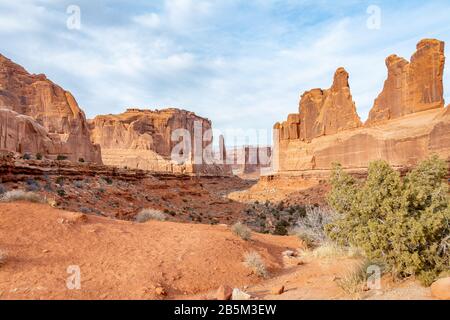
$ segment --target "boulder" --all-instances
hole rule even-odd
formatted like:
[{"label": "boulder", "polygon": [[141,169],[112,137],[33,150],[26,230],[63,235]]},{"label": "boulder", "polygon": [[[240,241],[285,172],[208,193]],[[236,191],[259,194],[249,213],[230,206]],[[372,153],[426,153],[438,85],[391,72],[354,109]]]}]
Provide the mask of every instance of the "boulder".
[{"label": "boulder", "polygon": [[235,301],[242,301],[251,300],[252,296],[244,292],[239,289],[235,288],[232,293],[232,300]]},{"label": "boulder", "polygon": [[431,292],[433,297],[441,300],[450,300],[450,277],[446,278],[444,278],[439,280],[432,284],[431,288]]},{"label": "boulder", "polygon": [[218,288],[216,295],[217,300],[222,301],[226,301],[231,300],[233,292],[233,290],[231,287],[224,285]]}]

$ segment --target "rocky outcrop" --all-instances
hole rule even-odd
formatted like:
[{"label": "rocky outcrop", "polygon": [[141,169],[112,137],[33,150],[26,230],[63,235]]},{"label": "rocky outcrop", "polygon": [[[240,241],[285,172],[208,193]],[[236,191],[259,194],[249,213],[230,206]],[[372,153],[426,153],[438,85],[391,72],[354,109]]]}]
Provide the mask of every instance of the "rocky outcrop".
[{"label": "rocky outcrop", "polygon": [[[34,153],[38,152],[51,157],[62,155],[66,156],[71,160],[77,161],[81,158],[88,162],[101,163],[100,148],[91,143],[86,119],[84,114],[71,94],[47,79],[45,75],[31,75],[22,67],[1,55],[0,56],[0,108],[10,110],[16,113],[10,113],[3,111],[0,124],[2,128],[1,134],[2,148],[16,152],[29,152]],[[29,116],[30,118],[21,117],[18,115]]]},{"label": "rocky outcrop", "polygon": [[[124,113],[117,115],[101,115],[90,121],[89,125],[93,143],[101,145],[103,162],[108,165],[153,171],[181,173],[228,174],[232,170],[220,164],[215,164],[213,152],[210,146],[212,139],[212,133],[208,140],[207,133],[211,133],[212,126],[209,120],[198,116],[191,112],[172,108],[158,111],[135,109],[129,109]],[[183,145],[183,149],[178,154],[183,161],[174,161],[172,152]],[[188,136],[182,138],[183,134]]]},{"label": "rocky outcrop", "polygon": [[341,131],[360,127],[362,124],[356,110],[356,106],[352,99],[348,80],[349,76],[344,68],[339,68],[335,74],[332,87],[328,90],[314,89],[303,94],[301,98],[298,114],[291,114],[286,122],[276,124],[274,129],[280,129],[280,137],[282,140],[299,139],[303,141],[310,141],[315,138],[326,135],[331,135]]},{"label": "rocky outcrop", "polygon": [[444,42],[428,39],[419,42],[417,46],[417,50],[412,57],[410,62],[396,55],[391,55],[386,59],[386,63],[388,71],[388,77],[384,85],[383,90],[376,100],[373,109],[371,110],[367,124],[374,124],[384,121],[398,118],[408,114],[444,107],[443,88],[443,76],[445,60],[444,51]]},{"label": "rocky outcrop", "polygon": [[324,91],[317,89],[305,93],[300,103],[300,113],[291,115],[286,123],[275,125],[275,149],[274,161],[276,171],[290,174],[312,170],[329,170],[336,161],[349,169],[367,168],[370,162],[381,159],[387,160],[391,165],[400,167],[413,166],[434,153],[445,159],[450,159],[450,108],[443,109],[444,103],[443,92],[444,44],[437,40],[422,40],[417,46],[418,50],[413,56],[410,63],[396,56],[390,56],[387,60],[389,75],[382,93],[376,100],[366,125],[361,125],[352,102],[345,70],[338,68],[332,88]]}]

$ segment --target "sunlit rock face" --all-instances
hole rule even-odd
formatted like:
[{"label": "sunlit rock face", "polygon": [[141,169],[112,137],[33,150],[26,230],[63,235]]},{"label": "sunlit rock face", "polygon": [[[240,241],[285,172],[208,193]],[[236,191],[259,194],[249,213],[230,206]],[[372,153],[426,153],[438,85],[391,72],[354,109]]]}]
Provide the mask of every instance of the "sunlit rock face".
[{"label": "sunlit rock face", "polygon": [[[163,172],[183,173],[230,174],[232,169],[219,163],[207,163],[206,159],[200,159],[200,164],[195,161],[194,146],[207,156],[215,159],[212,150],[208,151],[208,147],[211,143],[212,137],[208,138],[205,134],[211,131],[212,125],[210,120],[200,117],[191,112],[174,108],[162,110],[143,110],[134,108],[117,115],[101,115],[90,121],[90,129],[93,142],[100,145],[102,149],[103,162],[108,165]],[[181,164],[173,161],[172,152],[182,140],[177,138],[178,133],[186,132],[189,138],[191,154],[186,156],[188,160]],[[217,158],[226,159],[226,153]],[[225,153],[223,146],[220,150]]]},{"label": "sunlit rock face", "polygon": [[327,90],[315,89],[304,94],[300,102],[300,112],[289,116],[286,122],[275,124],[275,154],[276,170],[284,173],[309,170],[328,170],[332,168],[333,163],[341,163],[344,167],[352,169],[367,168],[370,162],[381,159],[387,160],[393,166],[413,166],[434,153],[447,160],[450,156],[450,107],[444,108],[443,88],[444,50],[444,43],[437,40],[422,40],[417,46],[417,51],[409,62],[394,55],[387,58],[388,76],[383,91],[376,100],[367,122],[362,125],[356,112],[348,83],[348,74],[342,69],[337,70],[332,88]]},{"label": "sunlit rock face", "polygon": [[[1,134],[0,139],[0,148],[16,152],[40,153],[46,156],[53,157],[64,155],[70,160],[77,161],[81,158],[88,162],[101,163],[101,156],[100,147],[92,144],[85,115],[70,92],[66,91],[49,80],[43,75],[31,75],[22,67],[1,55],[0,56],[0,109],[4,110],[0,119]],[[10,113],[4,111],[9,109],[17,114]],[[20,115],[31,117],[25,120]],[[18,125],[12,125],[11,120]]]}]

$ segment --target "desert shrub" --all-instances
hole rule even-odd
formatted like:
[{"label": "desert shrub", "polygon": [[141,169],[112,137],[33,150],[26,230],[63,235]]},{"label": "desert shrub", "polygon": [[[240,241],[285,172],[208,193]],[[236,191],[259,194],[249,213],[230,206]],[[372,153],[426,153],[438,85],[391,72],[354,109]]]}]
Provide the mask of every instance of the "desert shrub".
[{"label": "desert shrub", "polygon": [[37,194],[32,192],[28,192],[21,190],[15,190],[4,193],[0,199],[1,202],[9,202],[22,201],[26,201],[36,203],[44,203],[45,199],[41,197],[41,196]]},{"label": "desert shrub", "polygon": [[0,267],[4,265],[5,263],[6,265],[7,258],[8,256],[6,252],[2,250],[0,250]]},{"label": "desert shrub", "polygon": [[56,191],[59,196],[61,197],[65,197],[66,195],[66,193],[64,189],[59,189]]},{"label": "desert shrub", "polygon": [[31,154],[27,153],[25,153],[22,157],[23,160],[31,160],[32,158]]},{"label": "desert shrub", "polygon": [[36,159],[38,160],[42,160],[43,159],[43,155],[41,153],[37,153],[36,155]]},{"label": "desert shrub", "polygon": [[309,206],[305,208],[305,214],[298,219],[291,233],[296,235],[309,247],[314,247],[319,246],[329,241],[329,238],[325,230],[326,226],[337,219],[338,215],[335,211],[328,208]]},{"label": "desert shrub", "polygon": [[328,198],[330,205],[343,216],[326,227],[328,235],[340,244],[356,246],[362,248],[369,259],[384,260],[393,273],[401,277],[415,275],[426,285],[431,284],[441,272],[449,270],[450,258],[448,241],[450,234],[450,199],[446,182],[447,164],[436,157],[432,157],[422,163],[402,180],[399,173],[395,171],[384,161],[376,161],[369,166],[368,177],[364,184],[360,185],[337,165],[331,178],[332,190]]},{"label": "desert shrub", "polygon": [[109,177],[104,177],[102,178],[105,183],[109,185],[112,185],[113,184],[113,180]]},{"label": "desert shrub", "polygon": [[83,158],[79,158],[78,162],[79,161],[81,163],[85,163],[85,159]]},{"label": "desert shrub", "polygon": [[144,209],[139,212],[135,218],[135,221],[140,223],[144,223],[151,220],[161,221],[165,221],[167,220],[167,216],[162,212],[158,210],[150,209]]},{"label": "desert shrub", "polygon": [[35,180],[30,178],[26,180],[26,190],[32,192],[39,191],[41,189],[40,184]]},{"label": "desert shrub", "polygon": [[0,183],[0,196],[7,192],[7,191],[3,184]]},{"label": "desert shrub", "polygon": [[64,184],[64,178],[62,177],[58,177],[56,180],[56,184],[60,185],[58,186],[63,186]]},{"label": "desert shrub", "polygon": [[338,286],[348,294],[352,295],[357,294],[363,291],[368,279],[370,275],[368,272],[370,267],[375,265],[381,269],[381,272],[383,272],[383,268],[382,264],[366,259],[360,263],[352,270],[348,272],[341,278],[337,280]]},{"label": "desert shrub", "polygon": [[254,274],[260,277],[267,278],[268,274],[265,264],[261,256],[256,252],[249,252],[244,255],[244,264],[247,268],[251,269]]},{"label": "desert shrub", "polygon": [[59,161],[63,161],[68,159],[68,157],[64,155],[58,155],[56,160]]},{"label": "desert shrub", "polygon": [[289,225],[289,223],[283,220],[279,221],[278,221],[275,226],[274,235],[284,236],[288,234],[288,230],[287,228]]},{"label": "desert shrub", "polygon": [[231,227],[231,231],[237,236],[246,241],[250,240],[252,235],[252,233],[250,229],[247,226],[240,222],[238,222]]},{"label": "desert shrub", "polygon": [[76,188],[81,189],[84,187],[84,182],[80,180],[75,180],[73,183]]}]

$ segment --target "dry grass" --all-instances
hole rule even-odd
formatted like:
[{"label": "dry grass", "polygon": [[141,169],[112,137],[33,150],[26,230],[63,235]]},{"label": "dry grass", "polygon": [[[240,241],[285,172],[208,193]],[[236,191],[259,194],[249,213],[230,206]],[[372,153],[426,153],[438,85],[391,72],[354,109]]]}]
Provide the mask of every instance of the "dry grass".
[{"label": "dry grass", "polygon": [[0,201],[1,202],[7,202],[24,201],[36,203],[44,203],[46,202],[44,198],[38,194],[37,194],[33,192],[28,192],[21,190],[14,190],[5,193],[1,196]]},{"label": "dry grass", "polygon": [[368,273],[369,267],[376,265],[380,265],[375,262],[365,259],[354,269],[350,271],[337,281],[338,286],[344,291],[348,294],[354,296],[359,294],[364,291],[364,287],[366,286],[369,275]]},{"label": "dry grass", "polygon": [[298,236],[309,248],[320,246],[325,243],[329,240],[327,235],[325,231],[325,227],[330,223],[334,221],[338,216],[333,210],[325,208],[319,207],[306,207],[306,215],[298,220],[295,226],[291,233]]},{"label": "dry grass", "polygon": [[139,212],[135,218],[135,221],[140,223],[144,223],[151,220],[158,221],[165,221],[167,220],[167,216],[162,212],[158,210],[152,209],[144,209]]},{"label": "dry grass", "polygon": [[238,222],[231,227],[232,232],[237,236],[246,241],[250,240],[252,235],[252,233],[250,229],[246,226],[240,222]]},{"label": "dry grass", "polygon": [[244,264],[247,268],[251,269],[253,273],[260,277],[264,278],[268,278],[268,273],[264,262],[261,256],[256,252],[249,252],[245,254],[244,259]]},{"label": "dry grass", "polygon": [[307,254],[313,257],[321,259],[332,259],[344,257],[347,258],[361,258],[365,255],[360,249],[352,247],[347,248],[339,246],[336,244],[331,242],[327,242],[318,247],[312,251]]}]

